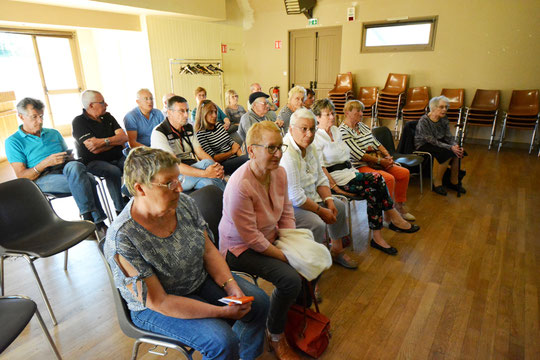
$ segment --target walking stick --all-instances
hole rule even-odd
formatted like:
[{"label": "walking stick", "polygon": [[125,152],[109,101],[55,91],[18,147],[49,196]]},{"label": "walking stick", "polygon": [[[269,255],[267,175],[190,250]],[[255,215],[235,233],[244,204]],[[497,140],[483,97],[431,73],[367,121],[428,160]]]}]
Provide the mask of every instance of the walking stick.
[{"label": "walking stick", "polygon": [[[463,157],[463,154],[462,157],[458,158],[458,185],[457,198],[461,197],[462,177],[460,176],[461,166],[461,161]],[[461,149],[462,149],[463,141],[463,131],[464,125],[459,123],[455,125],[459,128],[458,134],[459,138],[458,139],[458,144],[460,148]]]}]

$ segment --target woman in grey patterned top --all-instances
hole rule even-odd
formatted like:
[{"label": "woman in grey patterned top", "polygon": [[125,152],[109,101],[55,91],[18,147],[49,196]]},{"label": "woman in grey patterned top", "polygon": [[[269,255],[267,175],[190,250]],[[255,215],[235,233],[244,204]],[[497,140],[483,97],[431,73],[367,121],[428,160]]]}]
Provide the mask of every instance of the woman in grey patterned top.
[{"label": "woman in grey patterned top", "polygon": [[434,172],[435,177],[433,180],[433,191],[446,197],[447,193],[442,184],[443,175],[450,164],[451,167],[450,183],[446,186],[451,189],[463,193],[467,192],[463,187],[459,188],[458,181],[458,159],[462,158],[465,154],[463,149],[457,145],[449,129],[449,122],[446,114],[449,104],[449,99],[444,96],[440,96],[431,99],[429,103],[430,112],[419,119],[415,134],[415,146],[418,150],[427,152],[432,154],[439,166]]},{"label": "woman in grey patterned top", "polygon": [[[205,359],[256,359],[263,351],[265,323],[269,304],[269,298],[261,289],[238,277],[233,277],[226,263],[211,241],[212,234],[191,198],[181,193],[182,189],[178,179],[178,160],[170,154],[161,150],[139,147],[131,151],[126,161],[124,174],[126,185],[133,197],[108,230],[105,246],[105,256],[113,271],[116,284],[131,311],[131,317],[135,325],[141,328],[175,338],[202,353]],[[225,296],[245,296],[255,296],[254,302],[242,305],[224,306],[217,300]]]}]

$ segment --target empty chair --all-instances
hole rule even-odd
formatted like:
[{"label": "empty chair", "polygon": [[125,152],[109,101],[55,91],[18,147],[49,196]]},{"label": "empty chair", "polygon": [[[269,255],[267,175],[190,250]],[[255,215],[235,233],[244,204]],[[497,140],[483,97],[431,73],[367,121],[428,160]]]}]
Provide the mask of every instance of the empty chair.
[{"label": "empty chair", "polygon": [[161,353],[155,351],[156,346],[160,346],[165,348],[164,354],[166,354],[168,348],[174,349],[183,354],[186,359],[192,360],[192,354],[196,351],[177,340],[160,334],[153,333],[135,326],[131,319],[130,312],[126,303],[115,284],[113,275],[108,263],[103,254],[104,240],[99,243],[100,252],[104,261],[112,291],[116,311],[120,327],[126,336],[136,339],[133,347],[131,360],[137,359],[138,350],[141,343],[147,343],[155,346],[149,351],[162,355]]},{"label": "empty chair", "polygon": [[334,104],[336,109],[336,113],[342,115],[343,113],[343,107],[348,99],[354,98],[353,90],[353,81],[352,72],[337,75],[336,82],[333,89],[329,91],[328,96],[332,100]]},{"label": "empty chair", "polygon": [[62,252],[88,238],[95,230],[95,225],[88,221],[65,221],[58,217],[52,209],[47,199],[35,183],[25,178],[20,178],[0,184],[0,234],[0,279],[1,295],[4,295],[4,258],[13,257],[22,257],[29,263],[52,320],[55,326],[57,322],[33,262],[38,259],[52,256]]},{"label": "empty chair", "polygon": [[399,118],[400,110],[404,104],[405,96],[405,92],[407,88],[408,74],[399,74],[389,73],[385,86],[378,94],[376,108],[377,119],[386,119],[395,120],[395,131],[397,136],[397,129]]},{"label": "empty chair", "polygon": [[456,123],[456,134],[455,136],[457,139],[459,128],[461,124],[464,102],[464,89],[451,89],[443,88],[441,92],[441,96],[446,96],[449,100],[449,107],[446,114],[448,119],[450,123]]},{"label": "empty chair", "polygon": [[378,87],[361,87],[359,90],[359,95],[358,99],[364,104],[364,109],[363,114],[364,118],[369,117],[371,118],[371,123],[370,127],[373,128],[375,124],[376,119],[375,114],[375,108],[377,100],[378,92]]},{"label": "empty chair", "polygon": [[529,150],[529,154],[531,153],[533,148],[540,117],[539,112],[539,89],[533,90],[513,90],[508,110],[504,115],[504,120],[499,142],[498,151],[500,151],[506,132],[506,128],[511,128],[525,130],[533,130]]},{"label": "empty chair", "polygon": [[425,86],[421,87],[408,88],[407,92],[406,103],[402,110],[402,116],[403,122],[408,121],[418,120],[422,115],[424,115],[430,99],[429,88]]},{"label": "empty chair", "polygon": [[25,328],[35,314],[44,333],[57,359],[61,360],[60,354],[45,325],[35,302],[29,298],[24,296],[7,296],[5,297],[0,297],[0,324],[3,324],[0,328],[0,354],[12,343]]},{"label": "empty chair", "polygon": [[465,117],[463,131],[463,139],[466,137],[467,126],[474,126],[491,127],[492,129],[488,149],[490,149],[495,135],[498,110],[500,99],[500,90],[488,90],[478,89],[476,92],[470,107],[467,107],[465,111]]}]

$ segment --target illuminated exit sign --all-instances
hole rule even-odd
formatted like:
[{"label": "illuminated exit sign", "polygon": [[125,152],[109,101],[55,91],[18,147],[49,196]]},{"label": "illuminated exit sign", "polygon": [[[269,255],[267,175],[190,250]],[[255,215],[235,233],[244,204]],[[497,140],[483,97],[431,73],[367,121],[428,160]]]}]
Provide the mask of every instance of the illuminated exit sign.
[{"label": "illuminated exit sign", "polygon": [[320,23],[318,23],[318,18],[312,18],[308,20],[308,26],[316,26]]}]

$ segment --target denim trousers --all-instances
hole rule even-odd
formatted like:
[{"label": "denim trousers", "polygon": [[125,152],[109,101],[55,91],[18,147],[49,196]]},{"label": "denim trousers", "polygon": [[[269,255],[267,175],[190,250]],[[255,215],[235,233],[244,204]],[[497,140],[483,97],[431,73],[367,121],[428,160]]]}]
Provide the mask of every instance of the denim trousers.
[{"label": "denim trousers", "polygon": [[[233,275],[244,294],[255,298],[252,304],[251,311],[238,321],[218,318],[184,319],[170,317],[149,309],[131,312],[131,317],[135,325],[140,328],[171,337],[176,339],[200,352],[204,359],[237,360],[240,358],[244,360],[255,359],[262,354],[263,350],[265,334],[265,324],[269,303],[268,297],[264,291],[241,277]],[[217,300],[228,295],[209,275],[204,283],[192,294],[185,296],[217,306],[227,306]]]},{"label": "denim trousers", "polygon": [[220,163],[224,168],[224,170],[225,174],[230,175],[238,168],[242,165],[247,161],[249,160],[248,156],[247,155],[244,155],[240,156],[229,158]]},{"label": "denim trousers", "polygon": [[[237,257],[229,251],[226,256],[227,262],[232,270],[242,271],[250,274],[259,276],[264,279],[272,283],[275,287],[270,300],[270,307],[268,315],[267,324],[268,331],[273,334],[280,334],[284,332],[285,327],[287,320],[287,314],[290,307],[293,303],[303,304],[304,299],[302,290],[303,284],[300,274],[289,264],[275,258],[261,254],[249,248]],[[307,305],[311,305],[310,299]]]},{"label": "denim trousers", "polygon": [[[180,177],[183,177],[182,184],[183,190],[188,191],[193,189],[197,190],[206,186],[210,185],[214,185],[218,187],[222,190],[225,190],[226,183],[223,179],[186,176],[180,175]],[[209,159],[204,159],[190,166],[203,170],[214,163],[214,161]]]},{"label": "denim trousers", "polygon": [[88,171],[94,175],[105,178],[108,191],[114,203],[116,211],[121,211],[126,204],[122,196],[121,188],[124,163],[126,158],[122,157],[121,159],[108,162],[99,160],[92,161],[87,164]]},{"label": "denim trousers", "polygon": [[[314,236],[315,241],[319,243],[324,243],[326,236],[326,229],[327,225],[316,213],[297,207],[293,207],[296,221],[296,228],[302,228],[311,230]],[[328,232],[331,239],[338,239],[348,234],[349,232],[347,221],[346,206],[342,201],[334,197],[333,199],[336,208],[338,212],[336,217],[337,219],[335,223],[328,225]],[[318,205],[325,206],[321,201]]]},{"label": "denim trousers", "polygon": [[63,167],[63,174],[50,174],[39,177],[35,182],[42,192],[54,194],[70,194],[73,196],[81,215],[87,213],[91,213],[94,223],[99,223],[107,218],[102,208],[98,195],[96,187],[97,185],[96,181],[92,175],[87,173],[87,169],[85,165],[77,161],[70,161]]}]

